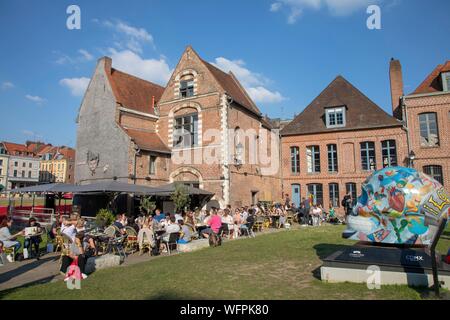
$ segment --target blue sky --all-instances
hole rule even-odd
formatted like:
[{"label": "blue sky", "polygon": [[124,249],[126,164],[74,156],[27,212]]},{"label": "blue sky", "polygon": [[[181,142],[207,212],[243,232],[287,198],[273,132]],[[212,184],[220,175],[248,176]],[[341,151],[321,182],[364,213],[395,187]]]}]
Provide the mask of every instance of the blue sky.
[{"label": "blue sky", "polygon": [[[54,144],[76,146],[76,114],[82,98],[83,90],[92,74],[97,59],[104,55],[113,56],[113,66],[150,80],[164,84],[186,46],[190,44],[205,59],[224,69],[233,71],[254,98],[262,111],[272,117],[290,118],[299,113],[340,73],[385,110],[390,111],[388,64],[391,57],[399,58],[402,64],[406,92],[412,92],[436,65],[450,59],[449,21],[450,2],[446,0],[265,0],[233,1],[229,0],[165,1],[107,1],[103,0],[89,1],[39,1],[1,0],[0,5],[0,37],[2,44],[0,55],[0,107],[1,121],[0,140],[7,140],[21,143],[28,139],[39,139]],[[366,9],[369,4],[378,4],[381,9],[382,30],[369,30],[366,26],[367,14]],[[68,30],[66,8],[75,3],[81,8],[81,30]]]}]

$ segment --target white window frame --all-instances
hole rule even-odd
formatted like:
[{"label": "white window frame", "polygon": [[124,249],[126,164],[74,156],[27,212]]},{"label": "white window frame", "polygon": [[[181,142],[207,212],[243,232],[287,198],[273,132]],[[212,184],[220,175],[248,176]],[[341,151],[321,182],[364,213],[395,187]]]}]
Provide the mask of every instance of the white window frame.
[{"label": "white window frame", "polygon": [[[327,108],[326,111],[326,124],[327,128],[336,128],[345,127],[346,125],[346,116],[345,107],[343,106],[341,107],[331,108]],[[338,114],[342,114],[342,124],[338,124],[337,121],[337,116]],[[330,116],[333,115],[334,117],[335,124],[331,124],[330,121]]]},{"label": "white window frame", "polygon": [[449,92],[450,90],[450,72],[445,72],[441,74],[442,85],[444,93],[445,92]]}]

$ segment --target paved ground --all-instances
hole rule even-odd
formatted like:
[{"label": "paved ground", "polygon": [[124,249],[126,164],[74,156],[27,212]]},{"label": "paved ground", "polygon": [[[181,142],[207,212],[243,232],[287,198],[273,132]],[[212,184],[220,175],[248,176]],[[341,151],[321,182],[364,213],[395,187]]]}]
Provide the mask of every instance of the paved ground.
[{"label": "paved ground", "polygon": [[[25,260],[20,262],[8,263],[4,266],[0,266],[0,291],[25,286],[62,280],[64,277],[59,272],[59,261],[60,253],[53,253],[42,256],[40,260],[33,259]],[[122,266],[126,266],[162,257],[168,255],[163,253],[162,255],[154,257],[146,253],[140,256],[137,252],[136,254],[129,255],[121,265]],[[282,231],[281,229],[269,229],[255,234],[258,236],[264,234]],[[238,241],[245,239],[245,237],[237,239]]]}]

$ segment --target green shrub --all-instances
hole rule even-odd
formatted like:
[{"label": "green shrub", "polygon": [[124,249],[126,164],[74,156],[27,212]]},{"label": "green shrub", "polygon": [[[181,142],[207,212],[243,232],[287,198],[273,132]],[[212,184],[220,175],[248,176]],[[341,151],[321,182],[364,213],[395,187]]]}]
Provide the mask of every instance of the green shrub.
[{"label": "green shrub", "polygon": [[111,225],[114,222],[115,218],[114,214],[109,210],[107,209],[101,209],[97,212],[96,217],[96,223],[99,227],[103,227]]}]

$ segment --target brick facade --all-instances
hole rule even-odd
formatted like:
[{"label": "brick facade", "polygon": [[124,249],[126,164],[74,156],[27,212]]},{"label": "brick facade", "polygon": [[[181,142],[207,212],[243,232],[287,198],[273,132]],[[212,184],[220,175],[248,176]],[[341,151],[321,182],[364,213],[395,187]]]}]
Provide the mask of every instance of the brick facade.
[{"label": "brick facade", "polygon": [[[398,165],[405,165],[405,161],[407,156],[406,133],[401,127],[389,128],[355,131],[346,131],[335,133],[326,133],[311,135],[303,135],[282,137],[282,164],[283,192],[289,194],[293,200],[292,185],[300,185],[300,192],[301,198],[308,198],[308,193],[307,184],[322,184],[323,196],[323,204],[324,208],[329,208],[330,204],[329,189],[329,183],[337,183],[339,186],[339,192],[338,211],[343,213],[343,209],[340,202],[346,193],[346,183],[355,183],[358,196],[361,189],[361,184],[372,173],[362,169],[360,147],[360,143],[369,141],[375,143],[376,169],[383,168],[381,144],[383,140],[395,140],[396,144],[397,152]],[[307,173],[306,147],[316,145],[320,147],[320,173]],[[328,157],[327,146],[334,143],[337,147],[338,163],[338,171],[332,173],[328,172]],[[291,172],[290,147],[299,147],[300,155],[300,174],[295,174]]]},{"label": "brick facade", "polygon": [[[450,191],[450,93],[445,94],[432,94],[421,96],[411,95],[405,97],[404,101],[407,112],[406,111],[409,131],[408,136],[410,143],[410,148],[415,154],[414,167],[420,171],[424,171],[424,166],[438,166],[442,167],[444,187]],[[439,144],[434,147],[425,147],[421,145],[419,115],[424,113],[436,113],[437,119],[437,125],[439,136]]]}]

